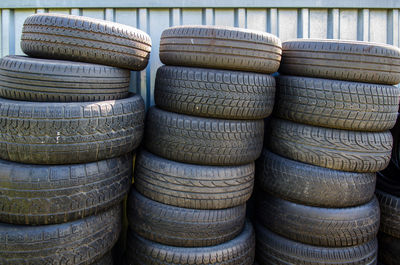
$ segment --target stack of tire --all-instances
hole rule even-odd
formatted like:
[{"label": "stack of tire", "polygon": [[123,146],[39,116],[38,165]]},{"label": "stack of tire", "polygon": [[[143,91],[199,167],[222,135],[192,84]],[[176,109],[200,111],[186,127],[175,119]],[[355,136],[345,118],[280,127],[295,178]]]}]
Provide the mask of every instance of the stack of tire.
[{"label": "stack of tire", "polygon": [[132,265],[155,264],[254,264],[255,239],[252,225],[246,218],[246,202],[252,194],[255,170],[254,161],[261,154],[264,131],[263,119],[272,113],[275,93],[275,78],[265,73],[273,73],[278,69],[281,57],[281,44],[278,38],[267,33],[235,28],[208,26],[180,26],[167,29],[161,34],[160,59],[166,65],[159,68],[156,75],[155,96],[156,106],[149,110],[146,121],[144,148],[137,157],[134,177],[136,190],[132,189],[128,201],[128,216],[130,228],[127,243],[127,263]]},{"label": "stack of tire", "polygon": [[121,202],[131,186],[132,162],[132,152],[140,143],[143,135],[145,114],[143,98],[129,94],[129,71],[118,67],[141,70],[146,67],[151,45],[149,36],[143,32],[120,24],[82,17],[54,14],[37,14],[27,18],[24,24],[21,45],[24,52],[30,56],[8,56],[1,59],[0,67],[0,178],[0,264],[100,264],[108,265],[113,263],[110,251],[118,239],[121,228]]},{"label": "stack of tire", "polygon": [[399,89],[392,85],[400,82],[400,50],[393,46],[373,43],[330,40],[296,40],[284,42],[280,75],[277,79],[277,93],[274,111],[267,134],[263,154],[257,163],[256,184],[264,190],[258,196],[256,212],[258,222],[256,226],[256,259],[259,264],[377,264],[377,236],[380,214],[378,201],[374,195],[376,180],[376,172],[385,168],[389,162],[392,148],[392,137],[389,131],[396,123],[399,99]]}]

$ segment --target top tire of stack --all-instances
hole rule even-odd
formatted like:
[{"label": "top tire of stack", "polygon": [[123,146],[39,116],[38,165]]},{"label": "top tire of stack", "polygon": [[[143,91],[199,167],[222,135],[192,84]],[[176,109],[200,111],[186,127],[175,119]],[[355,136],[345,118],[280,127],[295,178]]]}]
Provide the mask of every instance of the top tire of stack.
[{"label": "top tire of stack", "polygon": [[160,60],[167,65],[174,65],[209,68],[232,70],[264,73],[269,74],[277,71],[279,67],[282,53],[280,38],[268,33],[259,31],[229,27],[192,25],[193,26],[179,26],[168,28],[162,32],[160,46]]},{"label": "top tire of stack", "polygon": [[282,61],[279,72],[283,74],[313,77],[342,80],[370,83],[394,85],[400,82],[400,49],[391,45],[356,41],[333,40],[319,39],[299,39],[284,42],[282,46],[283,52]]},{"label": "top tire of stack", "polygon": [[144,69],[147,65],[151,49],[151,40],[148,34],[138,29],[128,26],[113,22],[90,18],[70,15],[45,13],[47,14],[37,14],[29,16],[24,23],[22,32],[21,47],[23,52],[33,57],[47,58],[94,63],[107,65],[139,71]]}]

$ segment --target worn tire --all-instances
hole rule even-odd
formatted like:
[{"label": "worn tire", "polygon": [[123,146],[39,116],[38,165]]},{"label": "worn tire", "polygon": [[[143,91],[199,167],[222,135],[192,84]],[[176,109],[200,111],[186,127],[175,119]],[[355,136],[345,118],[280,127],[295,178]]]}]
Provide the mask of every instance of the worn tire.
[{"label": "worn tire", "polygon": [[180,162],[195,164],[210,165],[238,165],[247,164],[255,160],[260,154],[262,150],[263,134],[264,136],[263,120],[227,120],[197,117],[174,113],[165,111],[153,106],[147,113],[146,128],[144,143],[147,149],[153,153],[168,159]]},{"label": "worn tire", "polygon": [[258,202],[256,210],[257,220],[272,231],[289,239],[311,245],[330,247],[346,247],[359,245],[367,242],[375,238],[378,232],[380,215],[379,204],[375,197],[368,203],[360,206],[343,208],[327,208],[307,206],[287,201],[264,193]]},{"label": "worn tire", "polygon": [[6,98],[28,101],[65,102],[115,100],[125,98],[128,96],[130,74],[128,70],[112,67],[100,65],[57,60],[38,59],[24,56],[6,56],[1,59],[0,64],[0,96]]},{"label": "worn tire", "polygon": [[184,208],[199,209],[224,209],[244,204],[250,197],[253,190],[255,168],[253,163],[233,167],[225,166],[208,166],[194,165],[176,162],[159,157],[143,150],[136,156],[135,179],[135,186],[138,191],[150,199],[166,204]]},{"label": "worn tire", "polygon": [[97,261],[91,264],[92,265],[113,265],[114,263],[113,264],[113,259],[111,253],[111,251],[110,251],[101,258]]},{"label": "worn tire", "polygon": [[394,166],[391,160],[391,162],[387,168],[383,171],[379,172],[377,172],[377,183],[376,187],[380,190],[398,197],[400,197],[400,169]]},{"label": "worn tire", "polygon": [[355,206],[367,203],[373,198],[375,189],[376,177],[376,173],[357,173],[334,170],[310,165],[285,158],[264,149],[262,154],[256,163],[256,186],[277,197],[297,203],[306,205],[330,208],[339,208]]},{"label": "worn tire", "polygon": [[381,220],[380,231],[391,236],[395,237],[400,239],[400,197],[395,196],[380,190],[376,190],[376,195],[380,204],[381,216]]},{"label": "worn tire", "polygon": [[261,119],[270,115],[273,109],[275,93],[275,80],[272,76],[254,73],[186,67],[162,66],[157,71],[154,95],[156,105],[160,108],[173,112],[197,116],[218,118],[225,119]]},{"label": "worn tire", "polygon": [[376,172],[384,169],[388,165],[390,160],[393,141],[390,131],[380,132],[360,132],[318,127],[296,123],[280,119],[271,119],[270,126],[266,139],[266,145],[272,151],[282,156],[298,161],[314,165],[337,170],[365,173],[370,172]]},{"label": "worn tire", "polygon": [[399,96],[400,91],[398,87],[385,85],[341,81],[337,80],[322,79],[291,76],[279,76],[277,79],[277,92],[275,109],[274,114],[278,117],[300,123],[332,128],[361,131],[384,131],[392,128],[396,122],[399,105]]},{"label": "worn tire", "polygon": [[287,41],[282,44],[283,53],[282,60],[279,70],[280,73],[291,75],[306,76],[359,82],[394,85],[400,82],[400,49],[391,45],[356,41],[334,40],[317,40],[301,39],[299,40]]},{"label": "worn tire", "polygon": [[399,264],[400,256],[400,239],[391,236],[380,232],[378,236],[379,242],[379,255],[378,253],[379,260],[382,264],[387,265],[397,265]]},{"label": "worn tire", "polygon": [[22,51],[32,57],[78,61],[108,65],[133,70],[143,70],[147,65],[151,49],[151,40],[148,34],[138,29],[125,25],[113,22],[91,18],[78,16],[46,13],[31,15],[25,20],[22,31],[21,44]]},{"label": "worn tire", "polygon": [[288,239],[272,232],[258,223],[255,224],[256,236],[256,260],[261,265],[281,265],[285,264],[308,265],[334,264],[353,265],[374,265],[377,263],[378,243],[376,239],[373,239],[366,243],[357,246],[337,248],[329,247],[312,246]]},{"label": "worn tire", "polygon": [[117,241],[121,227],[121,207],[117,206],[99,214],[75,221],[56,225],[34,226],[21,226],[5,224],[0,224],[0,264],[11,265],[20,265],[67,264],[77,264],[86,265],[91,264],[106,254]]},{"label": "worn tire", "polygon": [[128,232],[127,247],[127,260],[129,265],[164,265],[168,264],[175,265],[183,265],[187,264],[206,265],[216,264],[233,265],[252,265],[254,260],[255,242],[255,235],[251,223],[247,221],[241,234],[232,240],[216,246],[192,248],[167,246],[144,239],[132,231]]},{"label": "worn tire", "polygon": [[38,103],[8,100],[0,98],[0,158],[21,163],[42,164],[70,164],[91,162],[116,157],[131,152],[140,144],[143,134],[145,113],[143,100],[140,96],[136,95],[128,98],[115,101],[89,102],[79,103]]},{"label": "worn tire", "polygon": [[192,25],[186,26],[179,26],[168,28],[162,32],[160,44],[160,60],[167,65],[174,65],[194,67],[211,68],[266,73],[273,73],[277,71],[279,67],[282,53],[281,42],[276,36],[265,32],[231,27]]}]

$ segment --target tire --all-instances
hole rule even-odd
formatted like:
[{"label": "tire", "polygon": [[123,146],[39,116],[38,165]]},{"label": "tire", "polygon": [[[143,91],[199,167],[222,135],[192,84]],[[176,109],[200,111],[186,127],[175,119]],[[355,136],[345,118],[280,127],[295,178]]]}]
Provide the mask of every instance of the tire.
[{"label": "tire", "polygon": [[99,260],[91,264],[94,265],[112,265],[114,264],[113,261],[111,253],[111,251],[110,251]]},{"label": "tire", "polygon": [[399,169],[393,165],[391,160],[391,162],[387,168],[383,171],[379,172],[377,172],[377,189],[398,197],[400,197],[400,169]]},{"label": "tire", "polygon": [[125,155],[121,157],[84,164],[48,166],[21,164],[0,160],[0,202],[0,222],[15,224],[36,225],[42,225],[68,222],[83,218],[100,212],[121,202],[127,193],[131,184],[132,164],[132,155]]},{"label": "tire", "polygon": [[342,130],[312,126],[292,122],[280,119],[273,119],[270,123],[270,128],[266,140],[268,149],[280,155],[288,158],[294,160],[309,164],[337,170],[364,173],[381,171],[388,165],[390,160],[393,141],[390,131],[380,132],[362,132]]},{"label": "tire", "polygon": [[5,98],[28,101],[65,102],[74,102],[116,100],[128,97],[129,81],[130,71],[113,67],[75,62],[41,59],[22,56],[6,56],[1,59],[0,64],[0,96]]},{"label": "tire", "polygon": [[278,117],[300,123],[323,127],[361,131],[383,131],[391,129],[396,124],[397,113],[399,106],[399,88],[394,86],[372,84],[341,81],[335,80],[290,76],[279,76],[277,79],[277,97],[274,115]]},{"label": "tire", "polygon": [[275,154],[264,148],[262,155],[256,162],[256,186],[277,197],[297,203],[306,205],[330,208],[339,208],[355,206],[367,203],[373,198],[375,189],[376,179],[376,174],[372,173],[357,173],[340,171],[314,166],[288,159]]},{"label": "tire", "polygon": [[127,215],[131,229],[144,238],[162,244],[180,247],[203,247],[217,245],[231,240],[239,234],[243,228],[245,222],[246,208],[245,204],[232,208],[217,210],[200,210],[177,207],[163,204],[152,200],[145,197],[136,191],[132,190],[128,199]]},{"label": "tire", "polygon": [[382,264],[387,265],[397,265],[399,264],[400,256],[400,239],[398,238],[393,237],[384,233],[379,233],[378,237],[379,241],[379,260]]},{"label": "tire", "polygon": [[264,132],[263,124],[263,120],[224,120],[191,116],[169,112],[153,107],[148,111],[146,125],[144,144],[149,151],[155,154],[168,159],[180,162],[205,165],[217,165],[222,166],[247,164],[257,159],[261,152]]},{"label": "tire", "polygon": [[23,265],[28,264],[32,265],[53,264],[80,264],[82,265],[91,264],[99,259],[107,253],[117,241],[121,227],[121,206],[111,208],[102,213],[72,222],[54,225],[36,226],[21,226],[5,224],[0,224],[0,264],[11,265]]},{"label": "tire", "polygon": [[189,26],[180,26],[168,28],[162,32],[160,44],[160,59],[164,64],[169,65],[209,68],[266,73],[273,73],[278,70],[282,54],[281,45],[281,41],[274,35],[264,32],[246,29],[242,29],[230,27],[193,25]]},{"label": "tire", "polygon": [[283,74],[342,80],[370,83],[394,85],[400,83],[400,49],[392,45],[354,41],[332,40],[310,40],[304,39],[302,40],[285,41],[282,45],[283,54],[279,72]]},{"label": "tire", "polygon": [[250,197],[253,190],[254,178],[254,163],[231,167],[225,166],[203,166],[180,163],[161,158],[146,151],[142,150],[138,155],[136,159],[135,178],[135,186],[138,191],[145,196],[153,200],[166,204],[179,207],[195,209],[222,209],[234,207],[245,203]]},{"label": "tire", "polygon": [[147,65],[149,59],[151,48],[151,40],[148,34],[140,30],[123,24],[91,18],[78,16],[59,14],[50,14],[48,13],[31,15],[25,20],[22,31],[21,44],[22,51],[28,55],[34,57],[87,62],[108,65],[138,71],[143,70]]},{"label": "tire", "polygon": [[359,245],[367,242],[375,238],[378,232],[380,215],[379,204],[376,197],[366,204],[360,206],[343,208],[326,208],[307,206],[287,201],[264,193],[261,199],[259,199],[256,212],[258,221],[272,231],[289,239],[311,245],[329,247],[347,247]]},{"label": "tire", "polygon": [[169,264],[174,265],[183,265],[187,264],[206,265],[216,264],[233,265],[239,264],[244,265],[252,265],[254,260],[255,242],[255,238],[253,229],[251,223],[247,221],[241,234],[232,240],[222,244],[210,247],[189,248],[168,246],[159,244],[145,239],[136,234],[132,231],[128,232],[127,247],[127,259],[129,265],[142,265],[146,264],[159,265]]},{"label": "tire", "polygon": [[381,216],[381,220],[380,231],[386,234],[400,239],[400,198],[380,190],[376,190],[376,195],[380,204]]},{"label": "tire", "polygon": [[38,164],[71,164],[92,162],[120,156],[133,150],[140,144],[143,134],[145,113],[143,100],[138,94],[125,99],[111,101],[76,103],[39,103],[8,100],[0,98],[0,159],[23,163]]},{"label": "tire", "polygon": [[272,232],[258,223],[255,224],[256,236],[256,256],[257,262],[261,265],[277,265],[286,264],[309,265],[333,264],[354,265],[375,265],[377,261],[378,247],[378,243],[376,239],[374,239],[366,243],[357,246],[338,248],[314,246],[305,244],[288,239]]},{"label": "tire", "polygon": [[270,115],[273,109],[275,93],[275,80],[272,76],[254,73],[186,67],[162,66],[157,71],[154,95],[156,105],[160,108],[168,111],[197,116],[226,119],[261,119]]}]

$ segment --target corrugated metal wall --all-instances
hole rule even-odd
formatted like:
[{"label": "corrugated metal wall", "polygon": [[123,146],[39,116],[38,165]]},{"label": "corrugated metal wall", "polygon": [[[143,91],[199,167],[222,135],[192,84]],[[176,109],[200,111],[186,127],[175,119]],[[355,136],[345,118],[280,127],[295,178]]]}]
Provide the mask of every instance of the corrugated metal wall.
[{"label": "corrugated metal wall", "polygon": [[335,8],[284,8],[82,8],[46,9],[42,8],[34,9],[0,9],[0,34],[1,38],[0,45],[1,56],[12,54],[23,54],[20,48],[20,40],[22,25],[25,18],[33,13],[50,12],[63,13],[86,16],[124,23],[141,29],[150,34],[153,44],[149,67],[144,72],[132,74],[132,91],[142,94],[147,106],[154,104],[153,99],[153,92],[156,69],[161,65],[158,55],[161,31],[170,26],[188,24],[225,25],[255,29],[270,32],[280,37],[283,41],[292,38],[334,38],[356,40],[362,40],[387,43],[399,46],[399,9]]}]

